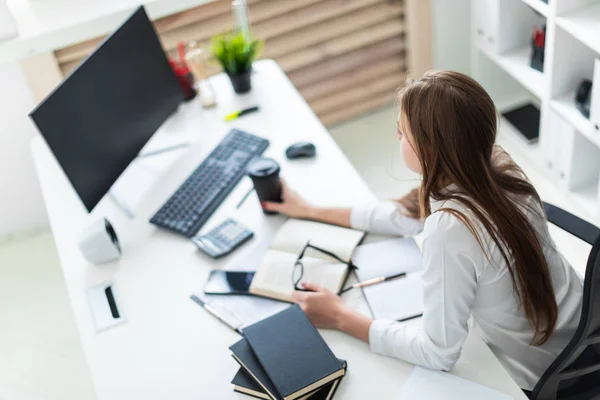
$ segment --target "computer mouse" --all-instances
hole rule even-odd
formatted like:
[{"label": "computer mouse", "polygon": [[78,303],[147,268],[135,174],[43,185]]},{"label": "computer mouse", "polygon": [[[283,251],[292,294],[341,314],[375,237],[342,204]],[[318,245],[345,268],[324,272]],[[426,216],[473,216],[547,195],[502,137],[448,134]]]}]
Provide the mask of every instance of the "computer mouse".
[{"label": "computer mouse", "polygon": [[293,144],[286,149],[286,155],[288,159],[309,158],[314,157],[316,153],[316,148],[314,144],[307,142],[299,142],[294,144]]}]

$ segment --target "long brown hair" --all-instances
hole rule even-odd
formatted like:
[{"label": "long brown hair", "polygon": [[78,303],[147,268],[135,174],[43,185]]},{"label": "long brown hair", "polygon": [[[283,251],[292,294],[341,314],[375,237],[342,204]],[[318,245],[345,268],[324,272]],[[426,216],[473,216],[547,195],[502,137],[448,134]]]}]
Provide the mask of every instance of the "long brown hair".
[{"label": "long brown hair", "polygon": [[[450,200],[460,203],[466,207],[489,234],[499,249],[508,268],[516,294],[534,333],[531,344],[540,345],[547,341],[555,329],[557,317],[557,306],[548,265],[543,253],[541,243],[534,227],[527,216],[525,210],[536,211],[527,204],[532,197],[541,208],[541,201],[536,191],[519,168],[512,161],[500,160],[494,146],[497,128],[497,114],[493,101],[483,88],[473,79],[458,72],[427,72],[423,77],[404,86],[399,92],[401,119],[411,132],[412,144],[421,164],[423,173],[421,188],[418,192],[420,215],[423,219],[431,214],[430,199],[445,201]],[[484,252],[486,251],[475,224],[466,214],[453,208],[442,208],[438,210],[453,214],[474,234]]]}]

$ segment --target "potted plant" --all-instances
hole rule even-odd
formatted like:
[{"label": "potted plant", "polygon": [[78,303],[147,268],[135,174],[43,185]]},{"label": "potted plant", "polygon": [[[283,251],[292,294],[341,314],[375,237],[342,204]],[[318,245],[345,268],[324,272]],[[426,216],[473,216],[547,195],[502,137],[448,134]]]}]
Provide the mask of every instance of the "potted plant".
[{"label": "potted plant", "polygon": [[236,93],[245,93],[251,90],[251,81],[252,63],[259,55],[263,47],[264,41],[245,37],[242,32],[238,33],[231,33],[215,36],[212,40],[212,52],[230,78],[233,87]]}]

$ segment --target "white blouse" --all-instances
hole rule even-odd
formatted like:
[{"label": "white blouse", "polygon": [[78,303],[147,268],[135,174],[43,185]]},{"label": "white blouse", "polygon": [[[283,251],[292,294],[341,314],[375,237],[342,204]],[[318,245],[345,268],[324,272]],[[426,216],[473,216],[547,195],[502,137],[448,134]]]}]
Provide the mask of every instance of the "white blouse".
[{"label": "white blouse", "polygon": [[[449,212],[437,211],[443,203],[432,201],[432,214],[422,223],[399,212],[395,204],[390,202],[353,207],[351,214],[351,225],[355,228],[388,235],[409,235],[423,231],[424,293],[424,313],[420,324],[406,324],[393,321],[377,320],[372,323],[369,333],[370,346],[373,352],[402,359],[411,363],[434,369],[450,370],[458,359],[469,329],[468,319],[478,326],[483,338],[519,386],[530,391],[547,368],[564,348],[573,335],[579,321],[583,289],[580,278],[558,251],[548,231],[547,223],[539,205],[535,206],[540,213],[527,213],[541,239],[544,254],[548,262],[558,306],[558,318],[554,334],[542,346],[531,346],[533,331],[528,322],[515,294],[507,266],[499,250],[485,230],[479,227],[484,244],[490,256],[489,261],[474,236],[465,225]],[[443,207],[458,209],[471,216],[461,204],[454,202],[444,202]]]}]

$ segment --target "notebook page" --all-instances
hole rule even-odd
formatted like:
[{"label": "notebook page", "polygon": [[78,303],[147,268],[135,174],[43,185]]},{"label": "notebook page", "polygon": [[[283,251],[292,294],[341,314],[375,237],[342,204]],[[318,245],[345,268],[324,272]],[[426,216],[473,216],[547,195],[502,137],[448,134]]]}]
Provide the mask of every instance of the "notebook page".
[{"label": "notebook page", "polygon": [[[271,248],[293,254],[297,256],[302,250],[308,241],[312,244],[327,250],[335,254],[348,262],[354,250],[364,235],[364,232],[342,227],[309,221],[293,219],[289,219],[281,227],[278,231],[271,245]],[[308,249],[306,255],[311,257],[322,258],[330,260],[331,258],[319,252]]]},{"label": "notebook page", "polygon": [[363,292],[367,301],[372,314],[375,319],[392,320],[400,321],[422,315],[423,311],[423,294],[422,271],[419,271],[410,273],[404,278],[394,280],[363,288]]},{"label": "notebook page", "polygon": [[358,246],[352,256],[352,261],[354,265],[358,267],[356,272],[359,282],[378,277],[394,275],[403,272],[414,272],[422,269],[422,255],[413,238],[397,238]]},{"label": "notebook page", "polygon": [[[291,294],[294,290],[294,285],[292,281],[293,266],[297,258],[297,255],[281,251],[270,249],[265,254],[258,269],[255,274],[251,285],[250,292],[257,294],[272,297],[282,300],[292,302]],[[318,284],[332,291],[337,292],[343,283],[348,270],[348,268],[345,264],[335,263],[305,256],[302,261],[304,265],[304,273],[302,282],[310,282]]]},{"label": "notebook page", "polygon": [[400,393],[396,396],[396,400],[412,400],[416,399],[439,400],[513,400],[515,399],[511,396],[477,383],[472,382],[445,372],[431,370],[420,367],[415,367],[408,379],[401,388]]}]

